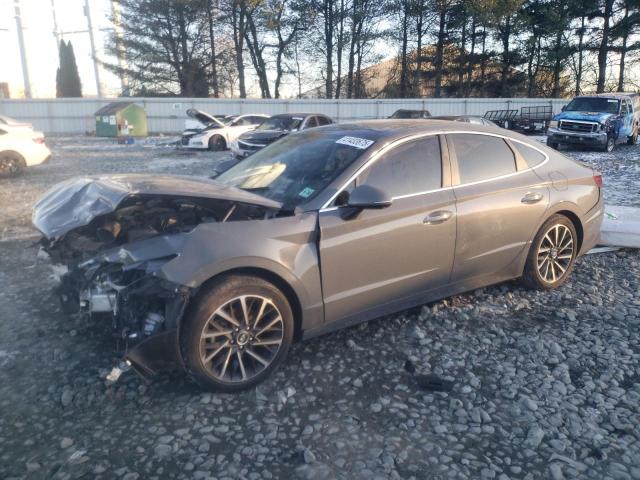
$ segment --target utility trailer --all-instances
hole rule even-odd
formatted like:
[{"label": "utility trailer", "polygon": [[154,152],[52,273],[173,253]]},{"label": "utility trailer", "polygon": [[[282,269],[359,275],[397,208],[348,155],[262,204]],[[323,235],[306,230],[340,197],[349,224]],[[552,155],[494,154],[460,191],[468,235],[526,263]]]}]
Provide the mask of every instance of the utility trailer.
[{"label": "utility trailer", "polygon": [[531,132],[538,131],[545,131],[553,117],[552,107],[548,105],[523,107],[519,111],[514,109],[492,110],[485,113],[484,118],[492,121],[505,129],[527,131]]},{"label": "utility trailer", "polygon": [[495,110],[487,111],[483,118],[491,121],[503,128],[510,129],[512,125],[514,120],[518,114],[518,110],[503,109],[505,110]]},{"label": "utility trailer", "polygon": [[517,130],[523,130],[532,132],[537,131],[545,131],[553,117],[552,107],[549,105],[521,107],[520,114],[515,120],[512,129]]}]

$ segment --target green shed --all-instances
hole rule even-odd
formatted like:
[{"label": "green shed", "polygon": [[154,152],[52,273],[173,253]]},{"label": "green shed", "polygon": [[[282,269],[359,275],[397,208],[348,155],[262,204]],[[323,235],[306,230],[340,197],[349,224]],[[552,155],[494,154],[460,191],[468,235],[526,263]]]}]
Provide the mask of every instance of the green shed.
[{"label": "green shed", "polygon": [[146,110],[133,102],[113,102],[106,105],[95,112],[96,137],[110,137],[133,136],[138,137],[147,136],[148,132]]}]

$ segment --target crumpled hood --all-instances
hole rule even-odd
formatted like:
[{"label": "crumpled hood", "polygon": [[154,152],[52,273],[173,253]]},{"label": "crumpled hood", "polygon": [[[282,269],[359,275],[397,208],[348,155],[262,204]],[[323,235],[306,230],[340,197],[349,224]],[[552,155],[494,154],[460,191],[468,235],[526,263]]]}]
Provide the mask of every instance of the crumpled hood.
[{"label": "crumpled hood", "polygon": [[186,112],[187,116],[205,125],[213,124],[224,127],[224,124],[219,120],[211,115],[210,115],[205,112],[195,109],[188,109]]},{"label": "crumpled hood", "polygon": [[33,210],[32,221],[35,227],[49,239],[57,238],[74,229],[87,225],[95,218],[115,211],[125,198],[135,195],[153,195],[228,200],[280,210],[283,204],[258,195],[208,179],[182,176],[138,174],[125,174],[99,177],[80,177],[71,179],[56,185],[43,195],[35,205]]},{"label": "crumpled hood", "polygon": [[289,131],[281,130],[254,130],[245,133],[240,136],[238,140],[252,141],[264,143],[270,143],[290,133]]},{"label": "crumpled hood", "polygon": [[554,120],[567,120],[586,121],[597,122],[603,124],[614,114],[610,113],[602,112],[588,112],[570,111],[566,111],[558,114],[554,117]]}]

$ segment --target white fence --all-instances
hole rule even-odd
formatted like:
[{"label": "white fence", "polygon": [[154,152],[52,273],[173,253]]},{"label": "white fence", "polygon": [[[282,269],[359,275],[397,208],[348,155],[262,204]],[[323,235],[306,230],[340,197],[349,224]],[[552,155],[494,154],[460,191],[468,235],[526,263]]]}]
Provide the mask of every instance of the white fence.
[{"label": "white fence", "polygon": [[519,109],[524,106],[551,105],[554,113],[558,113],[568,100],[562,99],[518,98],[423,99],[345,100],[310,99],[296,100],[169,98],[124,98],[120,99],[68,99],[20,100],[0,99],[0,114],[32,123],[36,128],[50,134],[68,134],[87,133],[95,131],[94,112],[111,101],[133,101],[147,109],[149,132],[176,133],[182,131],[186,118],[185,111],[189,108],[195,108],[214,114],[266,113],[266,114],[308,112],[327,114],[339,122],[357,119],[386,118],[398,109],[427,109],[434,115],[450,115],[459,114],[482,115],[488,110],[505,109]]}]

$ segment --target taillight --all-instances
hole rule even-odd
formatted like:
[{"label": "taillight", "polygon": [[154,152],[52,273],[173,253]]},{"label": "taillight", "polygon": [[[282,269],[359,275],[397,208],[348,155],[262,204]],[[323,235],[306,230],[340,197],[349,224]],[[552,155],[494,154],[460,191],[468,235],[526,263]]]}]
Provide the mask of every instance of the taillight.
[{"label": "taillight", "polygon": [[602,188],[603,183],[602,180],[602,175],[599,173],[594,173],[593,178],[594,181],[596,185],[600,188]]},{"label": "taillight", "polygon": [[43,137],[37,137],[32,140],[36,143],[40,144],[44,144],[45,142],[45,138]]}]

